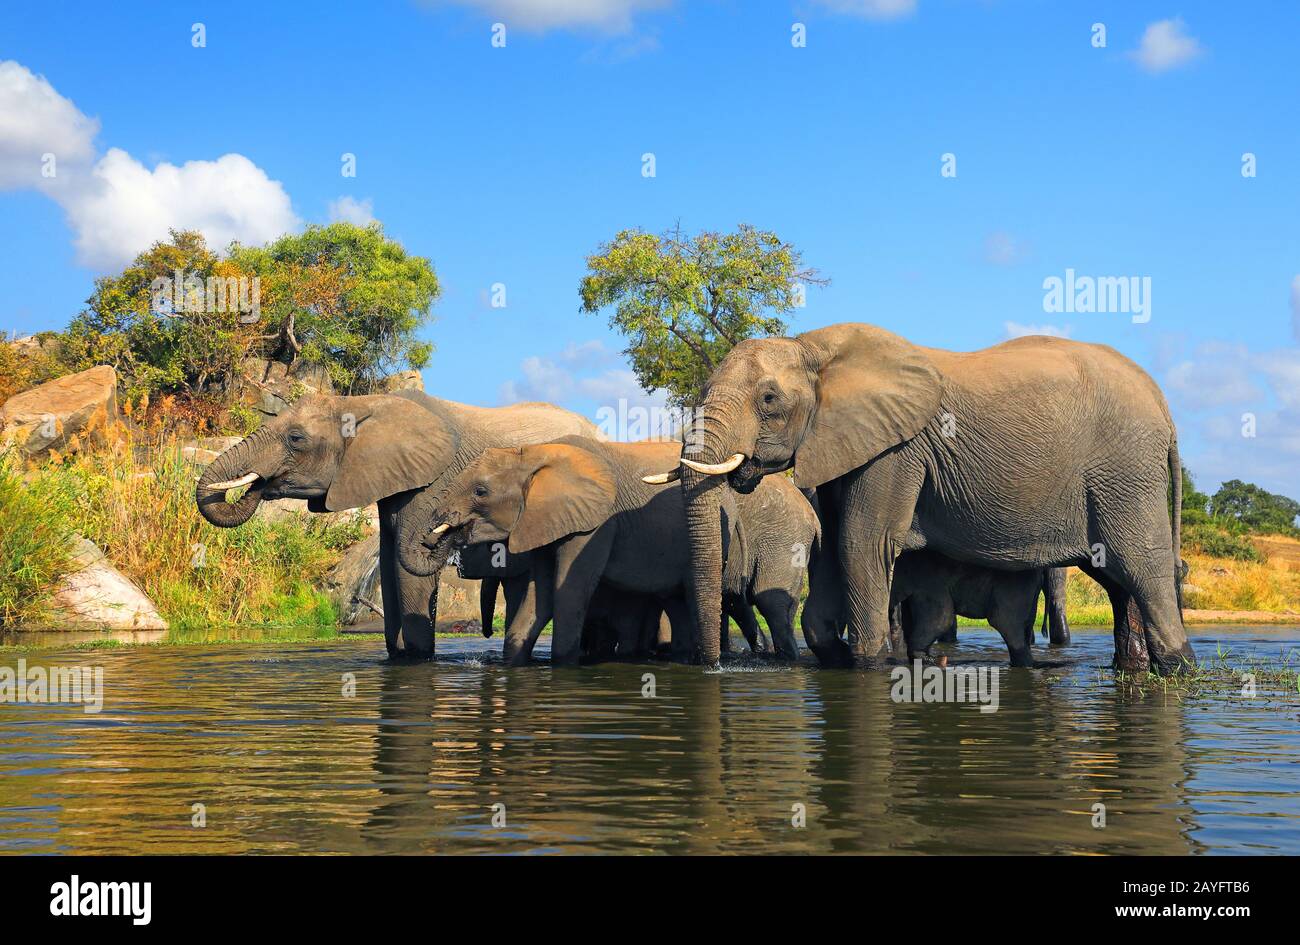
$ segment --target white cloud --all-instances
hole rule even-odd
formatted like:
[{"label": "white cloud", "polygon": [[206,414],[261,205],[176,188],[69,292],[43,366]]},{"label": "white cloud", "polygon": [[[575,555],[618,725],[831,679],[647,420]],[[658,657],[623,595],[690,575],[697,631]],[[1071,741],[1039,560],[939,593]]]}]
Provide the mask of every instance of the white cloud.
[{"label": "white cloud", "polygon": [[606,33],[626,33],[632,29],[634,17],[639,12],[663,9],[671,5],[671,0],[440,0],[444,5],[457,5],[476,9],[511,28],[516,27],[527,31],[542,32],[556,28],[587,28]]},{"label": "white cloud", "polygon": [[1038,325],[1017,323],[1012,321],[1003,323],[1007,339],[1033,335],[1043,335],[1064,338],[1070,338],[1073,327],[1068,325],[1062,327],[1049,324]]},{"label": "white cloud", "polygon": [[819,4],[832,12],[858,16],[871,19],[894,19],[912,14],[917,6],[917,0],[818,0]]},{"label": "white cloud", "polygon": [[[232,240],[258,245],[299,227],[285,188],[241,154],[227,154],[214,161],[191,161],[179,166],[163,161],[150,170],[122,149],[112,148],[96,161],[93,140],[100,127],[45,81],[14,61],[0,62],[0,189],[32,188],[41,190],[61,205],[73,230],[80,263],[104,272],[122,267],[156,240],[167,238],[169,228],[200,229],[212,247],[222,249]],[[55,153],[57,176],[52,179],[39,176],[43,153]]]},{"label": "white cloud", "polygon": [[[1252,481],[1268,489],[1300,498],[1300,347],[1253,352],[1244,344],[1214,341],[1200,344],[1190,356],[1179,360],[1165,372],[1163,385],[1183,434],[1183,461],[1195,471],[1199,486],[1234,478]],[[1196,432],[1199,442],[1185,434]]]},{"label": "white cloud", "polygon": [[369,199],[357,200],[350,196],[343,196],[330,202],[328,210],[329,220],[335,222],[342,221],[364,226],[376,221],[373,211],[373,201]]},{"label": "white cloud", "polygon": [[617,410],[621,399],[630,407],[662,408],[667,399],[662,392],[646,393],[641,387],[633,371],[627,368],[619,355],[609,349],[599,339],[580,343],[572,343],[560,352],[544,356],[532,356],[521,362],[519,370],[521,376],[503,383],[498,391],[501,404],[538,400],[569,406],[578,400],[589,400]]},{"label": "white cloud", "polygon": [[1180,17],[1154,22],[1147,26],[1138,48],[1131,53],[1142,68],[1151,73],[1161,73],[1185,64],[1200,56],[1203,52],[1203,48],[1197,39],[1186,33],[1186,25]]},{"label": "white cloud", "polygon": [[42,155],[54,154],[56,171],[66,168],[69,173],[89,166],[94,156],[94,139],[100,129],[98,121],[83,115],[70,100],[60,95],[43,76],[38,76],[15,61],[2,61],[0,65],[0,189],[45,188],[52,186],[52,179],[42,176]]}]

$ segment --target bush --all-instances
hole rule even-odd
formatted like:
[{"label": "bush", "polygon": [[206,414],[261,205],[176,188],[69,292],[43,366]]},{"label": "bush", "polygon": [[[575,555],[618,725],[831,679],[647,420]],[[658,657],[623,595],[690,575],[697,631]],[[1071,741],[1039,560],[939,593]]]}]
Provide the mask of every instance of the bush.
[{"label": "bush", "polygon": [[71,566],[70,531],[69,523],[76,497],[65,481],[38,476],[30,482],[25,481],[19,456],[14,448],[0,448],[0,627],[39,620],[46,615],[49,600],[59,581]]},{"label": "bush", "polygon": [[54,516],[62,533],[77,532],[95,542],[118,568],[152,599],[165,619],[177,630],[230,626],[315,628],[336,623],[337,615],[327,596],[314,588],[346,547],[365,533],[359,514],[338,524],[307,514],[271,521],[256,517],[237,529],[216,529],[199,515],[193,499],[197,468],[182,458],[177,441],[140,447],[123,438],[111,450],[79,455],[41,468],[33,483],[39,494],[66,497]]},{"label": "bush", "polygon": [[1262,563],[1266,559],[1246,535],[1233,531],[1211,522],[1193,524],[1183,530],[1183,543],[1185,549],[1211,557],[1222,558],[1258,563]]}]

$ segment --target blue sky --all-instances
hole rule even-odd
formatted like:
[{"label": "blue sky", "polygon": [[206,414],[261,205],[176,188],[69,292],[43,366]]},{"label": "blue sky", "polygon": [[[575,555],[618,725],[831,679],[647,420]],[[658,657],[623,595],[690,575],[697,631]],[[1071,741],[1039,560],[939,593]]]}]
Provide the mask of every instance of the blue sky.
[{"label": "blue sky", "polygon": [[[490,405],[518,398],[554,400],[588,414],[624,395],[643,402],[603,316],[580,315],[576,290],[587,255],[622,228],[731,228],[742,221],[779,232],[832,281],[792,318],[792,332],[848,320],[875,322],[924,344],[973,350],[1035,327],[1114,345],[1151,371],[1171,399],[1187,462],[1202,486],[1240,477],[1300,498],[1300,98],[1295,63],[1300,17],[1296,4],[969,2],[926,0],[552,0],[462,0],[371,5],[200,3],[26,6],[0,33],[0,180],[0,329],[22,332],[63,327],[90,293],[93,278],[176,223],[247,240],[366,208],[411,251],[432,258],[445,290],[426,335],[438,345],[425,387],[437,396]],[[1151,320],[1141,325],[1124,313],[1045,313],[1043,280],[1066,273],[1151,278]],[[69,169],[55,185],[30,179],[41,154],[54,151]],[[506,309],[486,304],[490,285],[506,285]],[[491,46],[493,22],[506,22],[506,48]],[[356,178],[340,175],[342,153],[356,154]],[[1242,153],[1256,154],[1257,177],[1242,177]],[[204,23],[207,47],[192,47],[192,23]],[[791,46],[793,23],[805,24],[807,47]],[[655,153],[656,177],[641,176],[643,153]],[[956,155],[956,177],[941,175],[942,154]],[[1093,23],[1105,24],[1106,48],[1093,47]],[[1241,436],[1245,413],[1255,415],[1255,437]]]}]

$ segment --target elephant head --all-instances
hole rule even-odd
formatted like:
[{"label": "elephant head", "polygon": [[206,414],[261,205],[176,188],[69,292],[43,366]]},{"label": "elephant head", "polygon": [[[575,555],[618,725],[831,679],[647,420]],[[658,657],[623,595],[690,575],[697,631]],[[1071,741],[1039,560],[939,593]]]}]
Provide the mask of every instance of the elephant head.
[{"label": "elephant head", "polygon": [[680,470],[692,559],[690,596],[700,634],[700,660],[711,665],[719,656],[722,502],[727,489],[750,492],[764,475],[793,468],[795,485],[808,489],[840,477],[917,434],[938,412],[944,381],[926,351],[883,329],[861,324],[841,324],[793,337],[743,340],[732,349],[710,379],[689,435]]},{"label": "elephant head", "polygon": [[613,512],[616,493],[614,473],[606,461],[584,447],[559,443],[488,449],[463,470],[425,520],[426,527],[419,539],[425,553],[406,548],[406,535],[399,551],[403,566],[415,574],[429,574],[438,560],[445,560],[447,549],[470,544],[505,541],[510,552],[519,555],[573,534],[593,530],[605,522]]},{"label": "elephant head", "polygon": [[[411,400],[390,394],[365,396],[307,396],[216,458],[203,473],[196,490],[196,502],[204,519],[220,527],[235,527],[250,519],[262,499],[306,498],[312,511],[336,511],[366,506],[384,497],[428,485],[443,474],[457,450],[457,434],[440,417]],[[225,501],[227,491],[247,486],[245,494],[233,503]]]}]

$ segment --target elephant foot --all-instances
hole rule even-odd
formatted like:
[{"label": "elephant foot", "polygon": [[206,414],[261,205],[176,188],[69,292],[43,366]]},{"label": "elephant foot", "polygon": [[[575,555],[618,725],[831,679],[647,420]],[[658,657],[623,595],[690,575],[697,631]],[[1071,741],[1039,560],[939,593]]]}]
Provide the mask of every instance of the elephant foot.
[{"label": "elephant foot", "polygon": [[1158,652],[1152,647],[1148,647],[1151,654],[1151,667],[1158,675],[1165,676],[1177,675],[1192,671],[1196,668],[1196,662],[1193,650],[1190,643],[1184,643],[1177,651]]},{"label": "elephant foot", "polygon": [[861,671],[878,671],[888,668],[890,660],[887,653],[880,653],[870,656],[863,654],[854,654],[852,658],[852,668]]},{"label": "elephant foot", "polygon": [[1022,652],[1018,653],[1014,652],[1010,654],[1010,665],[1014,668],[1033,668],[1035,664],[1031,653],[1027,652]]},{"label": "elephant foot", "polygon": [[417,650],[410,648],[388,647],[388,661],[394,663],[407,664],[432,661],[435,657],[434,650]]}]

